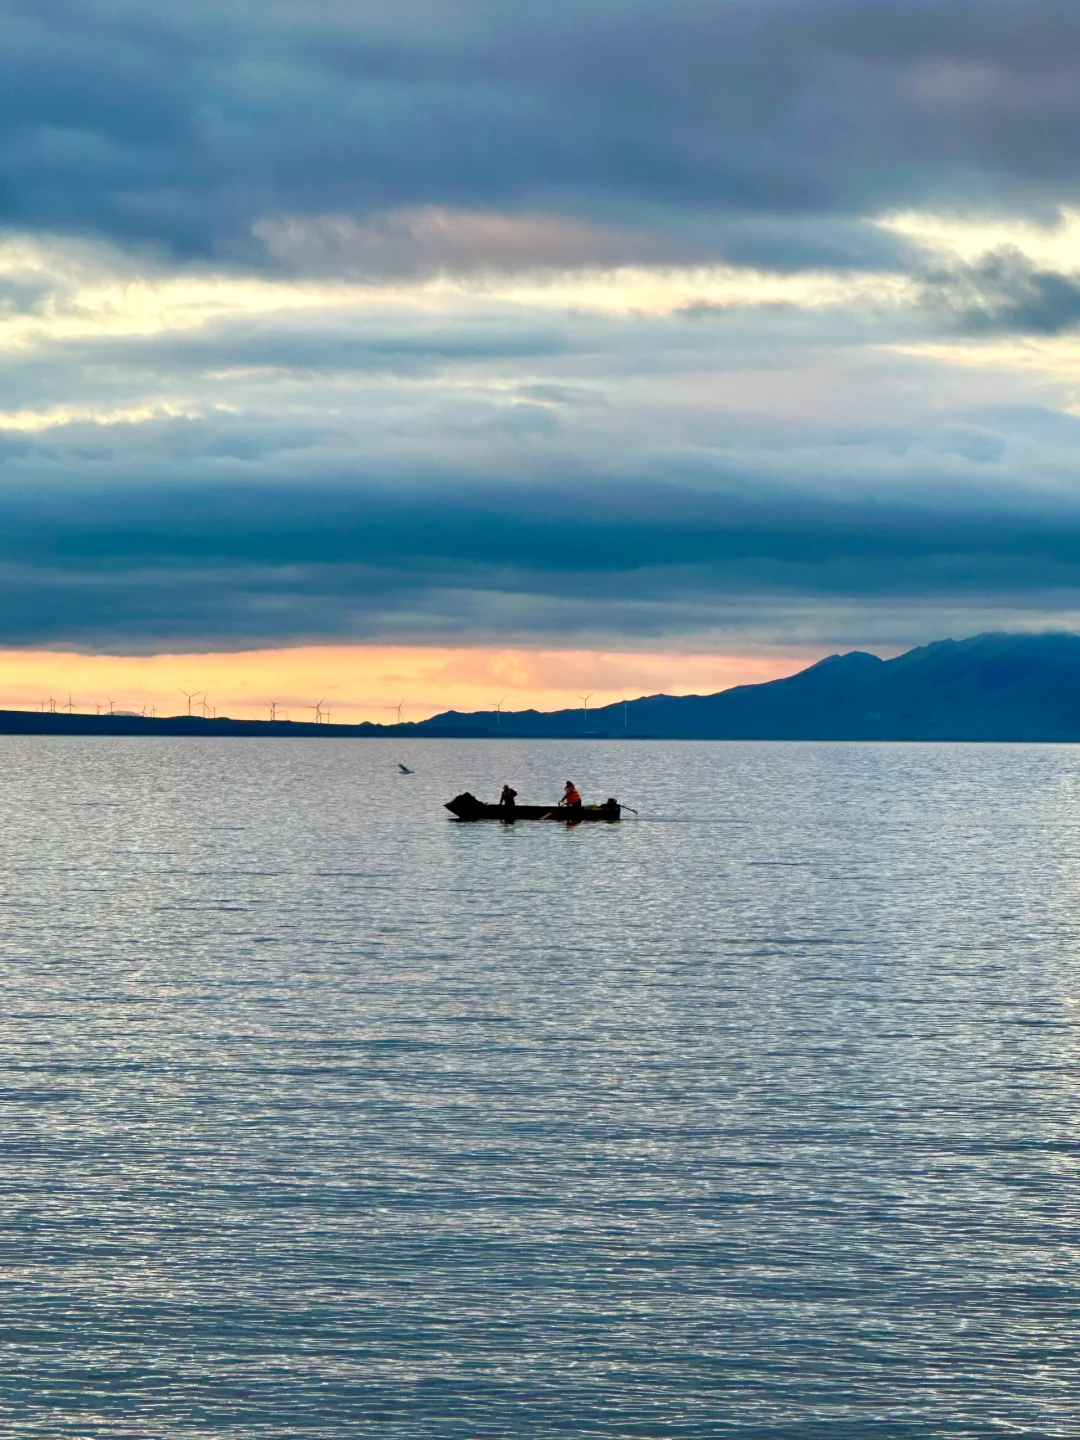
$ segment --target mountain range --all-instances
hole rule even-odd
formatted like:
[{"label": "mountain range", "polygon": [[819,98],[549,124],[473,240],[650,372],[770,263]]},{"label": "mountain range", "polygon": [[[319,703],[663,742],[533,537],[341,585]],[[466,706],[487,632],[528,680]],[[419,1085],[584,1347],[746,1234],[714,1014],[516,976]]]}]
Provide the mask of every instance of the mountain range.
[{"label": "mountain range", "polygon": [[1062,633],[1034,635],[987,634],[960,641],[943,640],[886,660],[860,651],[829,657],[790,677],[703,696],[649,696],[584,712],[580,708],[551,712],[445,712],[419,723],[342,725],[179,716],[160,720],[131,715],[84,715],[0,710],[0,733],[30,734],[369,737],[550,738],[788,740],[1000,741],[1080,741],[1080,636]]},{"label": "mountain range", "polygon": [[587,721],[581,708],[554,712],[446,713],[406,729],[418,734],[481,734],[511,738],[601,738],[835,740],[1080,741],[1080,636],[1062,633],[1031,635],[986,634],[960,641],[946,640],[920,647],[890,660],[859,651],[831,656],[790,677],[703,696],[652,696],[588,711]]}]

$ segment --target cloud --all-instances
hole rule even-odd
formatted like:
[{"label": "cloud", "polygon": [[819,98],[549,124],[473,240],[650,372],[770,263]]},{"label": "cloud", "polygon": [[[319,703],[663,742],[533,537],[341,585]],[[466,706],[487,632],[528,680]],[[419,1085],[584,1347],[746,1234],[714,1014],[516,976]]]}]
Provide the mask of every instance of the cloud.
[{"label": "cloud", "polygon": [[469,211],[432,206],[373,214],[363,224],[347,215],[268,217],[253,227],[273,258],[297,274],[378,278],[440,275],[465,276],[660,266],[702,267],[718,263],[790,274],[805,271],[898,271],[913,265],[919,250],[900,235],[856,217],[759,217],[748,219],[680,213],[677,225],[657,211],[646,216],[636,229],[597,224],[550,214]]},{"label": "cloud", "polygon": [[647,260],[672,262],[686,256],[686,247],[651,235],[636,236],[550,215],[524,215],[457,211],[432,206],[380,214],[362,225],[348,216],[260,220],[253,228],[274,258],[305,274],[341,274],[376,277],[528,271],[620,266]]},{"label": "cloud", "polygon": [[1071,614],[1080,585],[1076,399],[1080,350],[1068,351],[1080,312],[1074,150],[1080,135],[1080,16],[1061,0],[981,0],[976,18],[968,0],[693,0],[495,4],[488,0],[314,0],[302,7],[273,0],[0,0],[0,578],[0,641],[129,650],[389,638],[681,644],[724,627],[742,637],[848,635],[864,622],[898,641],[932,638],[928,616]]},{"label": "cloud", "polygon": [[[573,7],[477,0],[400,6],[312,3],[300,9],[232,1],[118,5],[109,0],[5,0],[0,9],[0,189],[8,222],[25,228],[107,234],[189,255],[217,254],[256,264],[263,252],[252,228],[280,216],[271,251],[370,264],[401,238],[418,263],[441,251],[443,264],[601,253],[627,246],[643,261],[702,218],[752,221],[728,240],[740,260],[781,266],[829,263],[878,264],[883,243],[861,232],[861,219],[889,206],[972,203],[1046,210],[1076,195],[1074,156],[1080,129],[1080,19],[1069,0],[983,0],[975,13],[961,0],[755,0],[754,4],[580,0]],[[842,220],[848,229],[778,230],[760,222],[787,218]]]},{"label": "cloud", "polygon": [[[858,613],[884,615],[927,602],[1063,608],[1074,588],[1072,484],[1080,423],[1055,413],[1043,388],[890,353],[888,342],[917,322],[913,310],[869,297],[889,289],[882,279],[835,284],[827,306],[806,276],[723,277],[744,303],[702,305],[695,324],[680,310],[630,305],[629,298],[723,293],[714,272],[669,271],[636,290],[622,270],[547,288],[539,282],[371,284],[234,275],[205,266],[182,272],[96,246],[24,241],[7,253],[8,273],[36,275],[45,298],[27,300],[0,363],[6,405],[0,417],[0,640],[7,644],[74,645],[120,652],[313,641],[471,639],[635,644],[651,636],[673,645],[726,625],[749,644],[828,611],[833,635]],[[745,303],[760,294],[789,296],[783,305]]]},{"label": "cloud", "polygon": [[1068,274],[1055,270],[1038,268],[1016,247],[999,249],[975,263],[928,271],[923,282],[923,300],[955,330],[968,335],[1003,333],[1057,335],[1080,325],[1080,274]]},{"label": "cloud", "polygon": [[1025,494],[1021,476],[975,511],[955,482],[957,467],[994,463],[960,458],[938,466],[919,503],[865,493],[844,498],[791,490],[776,473],[715,475],[711,489],[667,478],[481,485],[447,478],[390,487],[358,478],[332,486],[238,485],[158,486],[58,496],[39,490],[6,495],[0,508],[0,641],[11,644],[64,644],[117,651],[328,640],[594,637],[677,636],[726,624],[761,639],[763,610],[773,625],[780,611],[877,609],[925,603],[1064,608],[1080,595],[1080,503],[1068,496]]}]

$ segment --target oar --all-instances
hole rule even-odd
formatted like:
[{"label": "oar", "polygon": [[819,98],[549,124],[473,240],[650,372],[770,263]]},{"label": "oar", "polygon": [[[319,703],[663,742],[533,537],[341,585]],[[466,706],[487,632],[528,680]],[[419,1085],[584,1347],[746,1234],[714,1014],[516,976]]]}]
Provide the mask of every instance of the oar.
[{"label": "oar", "polygon": [[639,812],[625,804],[621,804],[620,807],[622,809],[628,810],[636,816],[638,816]]}]

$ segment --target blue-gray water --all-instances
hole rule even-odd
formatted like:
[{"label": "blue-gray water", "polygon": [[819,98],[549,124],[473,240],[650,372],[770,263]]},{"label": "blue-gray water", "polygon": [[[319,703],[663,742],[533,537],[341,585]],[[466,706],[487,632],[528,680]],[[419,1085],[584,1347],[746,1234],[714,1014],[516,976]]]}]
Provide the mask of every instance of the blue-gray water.
[{"label": "blue-gray water", "polygon": [[[3,739],[0,841],[0,1434],[47,1437],[646,1437],[1077,1436],[1080,1096],[1080,749],[1073,747]],[[458,825],[440,806],[462,788],[492,796],[510,779],[526,801],[554,799],[569,775],[590,799],[616,794],[643,814],[619,826]]]}]

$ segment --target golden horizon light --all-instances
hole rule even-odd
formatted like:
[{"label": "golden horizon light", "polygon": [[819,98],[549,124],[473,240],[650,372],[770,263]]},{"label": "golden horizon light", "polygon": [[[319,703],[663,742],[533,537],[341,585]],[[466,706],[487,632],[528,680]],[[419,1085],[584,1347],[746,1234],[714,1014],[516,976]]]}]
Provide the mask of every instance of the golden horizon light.
[{"label": "golden horizon light", "polygon": [[736,655],[492,647],[369,646],[314,646],[233,652],[124,656],[48,651],[0,650],[0,708],[25,710],[54,709],[88,714],[125,711],[162,717],[187,714],[186,692],[192,694],[193,713],[267,720],[273,703],[279,718],[312,721],[318,704],[334,723],[396,723],[399,703],[404,721],[419,721],[446,710],[548,710],[571,708],[588,701],[590,709],[648,694],[711,693],[737,685],[758,683],[790,675],[821,657],[817,654]]}]

